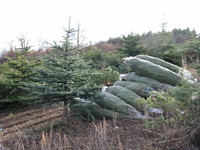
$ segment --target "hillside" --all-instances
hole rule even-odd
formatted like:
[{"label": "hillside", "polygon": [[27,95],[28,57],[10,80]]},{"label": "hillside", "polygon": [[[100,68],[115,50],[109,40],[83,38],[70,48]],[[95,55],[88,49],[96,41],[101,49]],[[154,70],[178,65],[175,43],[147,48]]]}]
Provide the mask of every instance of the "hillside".
[{"label": "hillside", "polygon": [[[170,32],[163,31],[156,33],[149,32],[142,35],[138,35],[131,33],[125,36],[98,43],[95,45],[84,46],[73,44],[73,36],[77,31],[70,29],[65,32],[64,40],[58,43],[50,44],[48,48],[43,50],[32,51],[24,39],[20,41],[21,48],[12,48],[0,57],[0,132],[1,136],[0,141],[4,148],[0,149],[33,150],[52,150],[57,149],[66,150],[70,149],[75,150],[83,149],[84,150],[135,150],[143,149],[146,150],[178,150],[182,149],[189,150],[195,150],[199,149],[200,127],[199,121],[200,115],[200,87],[199,83],[200,67],[199,63],[200,57],[200,39],[196,33],[187,28],[186,30],[175,29]],[[150,112],[153,108],[162,110],[161,113]],[[119,81],[120,74],[124,74],[123,81]],[[192,75],[187,70],[192,70]]]},{"label": "hillside", "polygon": [[22,112],[1,117],[0,121],[3,128],[1,132],[1,142],[6,148],[19,150],[24,149],[43,149],[61,149],[65,150],[69,149],[74,150],[80,149],[91,150],[108,150],[113,149],[117,150],[128,149],[132,150],[137,149],[151,150],[155,149],[162,150],[173,150],[184,149],[188,143],[187,139],[189,135],[186,134],[184,128],[178,125],[174,126],[173,124],[161,125],[163,124],[156,124],[155,128],[147,128],[142,120],[134,119],[125,119],[101,120],[97,120],[93,122],[83,122],[79,120],[72,114],[68,117],[66,125],[62,124],[61,112],[62,108],[58,107],[43,109],[38,109]]}]

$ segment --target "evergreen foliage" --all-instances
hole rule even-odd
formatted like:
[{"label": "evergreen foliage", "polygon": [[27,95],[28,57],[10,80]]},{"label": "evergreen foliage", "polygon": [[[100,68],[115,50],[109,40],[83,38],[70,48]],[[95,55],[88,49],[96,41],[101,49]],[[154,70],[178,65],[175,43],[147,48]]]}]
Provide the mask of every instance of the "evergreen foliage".
[{"label": "evergreen foliage", "polygon": [[122,40],[122,48],[120,48],[118,49],[122,56],[122,57],[135,56],[139,54],[144,53],[144,48],[141,46],[140,41],[140,37],[139,35],[135,35],[132,33],[130,34],[127,35],[129,36],[124,36]]},{"label": "evergreen foliage", "polygon": [[87,61],[92,61],[91,66],[96,69],[104,69],[110,67],[115,70],[120,71],[122,70],[122,62],[123,64],[122,60],[119,55],[114,53],[115,54],[108,52],[103,52],[102,50],[94,48],[95,47],[89,47],[85,53],[84,55],[84,59]]},{"label": "evergreen foliage", "polygon": [[28,101],[30,97],[28,99],[28,93],[23,90],[19,88],[22,84],[22,82],[32,82],[32,76],[35,76],[36,74],[35,68],[40,64],[37,61],[29,59],[28,56],[25,55],[28,54],[28,49],[24,50],[23,49],[19,50],[18,49],[14,52],[16,56],[12,57],[6,57],[7,61],[0,66],[0,74],[1,72],[0,79],[0,99],[1,107],[5,105],[7,103],[14,103],[19,102],[18,104],[23,102],[28,103],[27,101]]},{"label": "evergreen foliage", "polygon": [[200,76],[200,65],[198,64],[191,66],[196,69],[198,75]]},{"label": "evergreen foliage", "polygon": [[114,84],[113,83],[117,81],[118,79],[119,81],[119,72],[116,71],[109,67],[107,68],[106,68],[103,70],[98,70],[95,72],[94,73],[92,77],[94,81],[95,84],[98,85],[110,86]]},{"label": "evergreen foliage", "polygon": [[195,30],[192,30],[192,32],[189,28],[183,29],[178,29],[176,28],[172,30],[173,36],[174,39],[177,44],[180,44],[186,42],[186,41],[191,39],[195,39],[197,35]]},{"label": "evergreen foliage", "polygon": [[78,47],[73,46],[72,40],[73,34],[76,32],[72,29],[68,29],[70,30],[65,30],[66,34],[63,41],[59,44],[55,43],[52,47],[49,54],[41,57],[43,64],[41,68],[37,70],[38,76],[36,76],[36,82],[31,83],[27,84],[26,82],[22,88],[34,94],[38,95],[48,102],[63,101],[67,104],[71,103],[75,97],[82,97],[86,98],[90,96],[92,90],[95,86],[91,79],[91,69],[88,62],[87,62],[80,56],[80,52],[78,51]]},{"label": "evergreen foliage", "polygon": [[84,59],[87,61],[92,61],[91,66],[94,68],[99,69],[103,69],[107,67],[108,67],[107,56],[108,55],[104,52],[100,50],[93,47],[89,47],[85,54],[84,55]]},{"label": "evergreen foliage", "polygon": [[164,52],[161,58],[166,61],[169,62],[178,66],[182,66],[181,61],[181,55],[179,51],[177,49],[179,48],[173,47],[171,48],[173,49],[168,49],[168,50]]},{"label": "evergreen foliage", "polygon": [[200,60],[200,39],[191,39],[193,40],[188,40],[187,42],[183,44],[183,48],[182,52],[185,58],[186,63],[185,61],[185,63],[190,64],[199,64]]},{"label": "evergreen foliage", "polygon": [[[93,94],[94,89],[99,88],[95,85],[100,85],[104,84],[108,86],[117,81],[120,73],[124,70],[121,57],[132,56],[144,53],[161,58],[169,62],[179,65],[181,65],[181,58],[184,57],[186,64],[193,63],[198,72],[200,72],[199,61],[200,48],[199,45],[200,43],[195,30],[192,31],[188,28],[183,30],[179,29],[175,29],[170,32],[163,31],[156,33],[149,32],[140,36],[132,33],[126,36],[118,38],[110,39],[107,42],[114,45],[119,49],[118,53],[112,53],[104,52],[100,49],[96,49],[91,46],[89,51],[85,51],[83,58],[80,52],[80,47],[74,46],[72,37],[75,35],[75,30],[72,29],[66,30],[66,35],[61,43],[54,43],[50,49],[48,54],[42,55],[40,61],[43,66],[37,66],[39,65],[38,61],[32,60],[30,59],[29,54],[30,47],[24,38],[19,38],[21,48],[16,48],[17,51],[11,51],[11,53],[0,58],[1,63],[0,66],[0,105],[8,104],[18,102],[28,103],[29,96],[29,92],[35,95],[32,99],[37,98],[50,102],[63,101],[66,103],[71,103],[75,97],[88,98]],[[161,96],[161,99],[147,101],[149,104],[166,109],[174,107],[187,110],[191,114],[196,114],[192,117],[199,117],[199,109],[199,96],[194,100],[191,98],[199,95],[199,86],[194,87],[190,85],[184,84],[169,93]],[[179,104],[175,103],[174,99],[178,100]],[[169,103],[169,105],[165,100],[166,98]],[[106,46],[105,42],[103,42],[105,47]],[[180,103],[183,108],[180,108]],[[92,68],[97,70],[92,70]]]}]

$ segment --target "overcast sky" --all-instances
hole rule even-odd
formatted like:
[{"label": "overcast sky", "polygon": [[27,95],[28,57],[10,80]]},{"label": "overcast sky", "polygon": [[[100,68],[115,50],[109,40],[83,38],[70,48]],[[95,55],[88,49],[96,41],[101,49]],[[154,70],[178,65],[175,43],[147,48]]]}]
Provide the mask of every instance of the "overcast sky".
[{"label": "overcast sky", "polygon": [[132,32],[141,34],[150,31],[154,32],[161,31],[161,23],[163,20],[167,22],[166,30],[170,31],[175,28],[179,28],[184,29],[188,27],[191,29],[195,29],[199,34],[200,30],[200,22],[199,18],[200,4],[200,0],[0,0],[0,50],[9,47],[9,45],[13,45],[17,41],[17,37],[23,36],[30,41],[30,45],[37,47],[40,41],[47,41],[49,42],[61,40],[64,34],[63,27],[67,28],[69,15],[71,18],[71,26],[75,28],[80,22],[81,30],[84,30],[83,34],[86,38],[85,42],[89,44],[89,40],[93,43],[103,40],[107,40],[111,37],[116,37],[127,34]]}]

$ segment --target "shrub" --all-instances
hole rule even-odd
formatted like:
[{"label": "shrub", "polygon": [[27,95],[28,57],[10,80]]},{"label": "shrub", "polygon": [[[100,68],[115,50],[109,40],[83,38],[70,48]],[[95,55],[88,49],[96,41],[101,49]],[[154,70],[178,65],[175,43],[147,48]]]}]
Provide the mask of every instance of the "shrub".
[{"label": "shrub", "polygon": [[118,72],[114,70],[110,67],[106,68],[101,70],[99,70],[94,73],[93,77],[92,77],[95,84],[100,85],[104,85],[109,86],[113,85],[113,83],[117,81],[118,79],[119,81],[119,72]]}]

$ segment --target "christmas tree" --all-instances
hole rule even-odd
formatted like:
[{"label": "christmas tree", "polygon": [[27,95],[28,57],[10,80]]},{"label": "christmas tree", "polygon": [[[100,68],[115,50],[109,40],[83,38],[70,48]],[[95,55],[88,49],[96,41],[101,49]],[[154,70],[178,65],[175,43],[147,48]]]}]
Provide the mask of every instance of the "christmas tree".
[{"label": "christmas tree", "polygon": [[50,53],[45,55],[41,57],[42,63],[42,67],[39,69],[37,69],[38,75],[34,77],[36,82],[29,83],[25,83],[23,88],[32,93],[38,95],[48,102],[63,101],[65,106],[73,102],[75,98],[79,97],[81,98],[85,98],[89,97],[92,93],[91,91],[96,87],[91,78],[92,73],[91,70],[92,70],[88,62],[85,61],[80,54],[80,51],[78,47],[74,46],[72,42],[75,31],[74,29],[65,30],[66,36],[64,36],[64,40],[58,45],[55,41],[50,50]]}]

